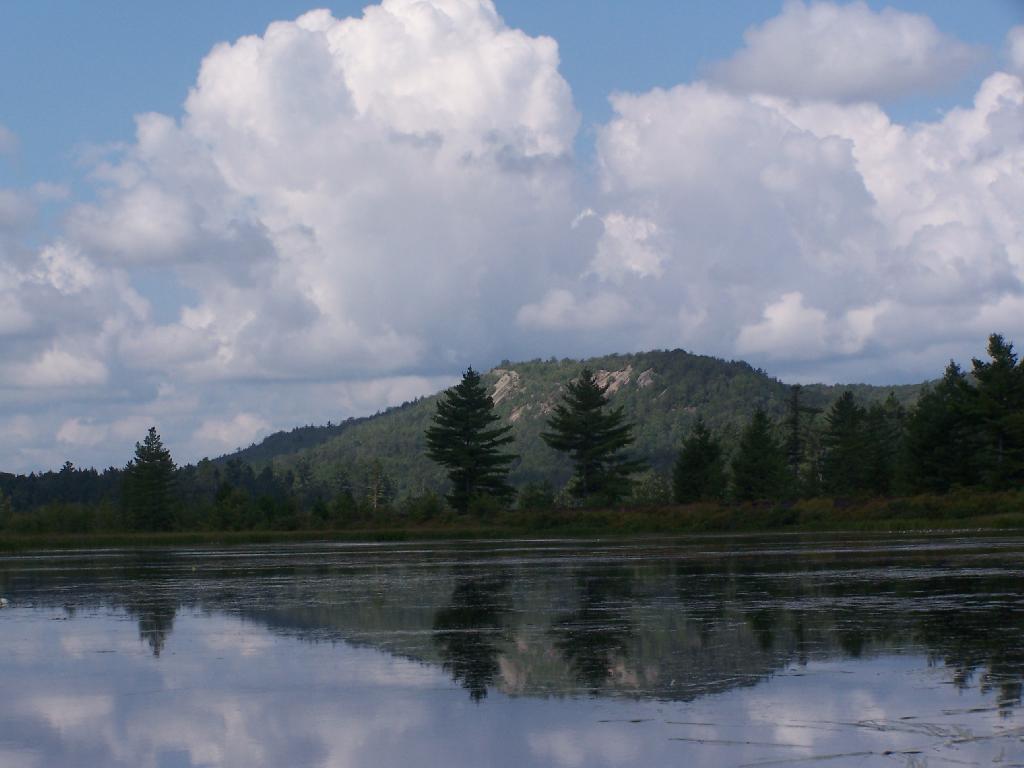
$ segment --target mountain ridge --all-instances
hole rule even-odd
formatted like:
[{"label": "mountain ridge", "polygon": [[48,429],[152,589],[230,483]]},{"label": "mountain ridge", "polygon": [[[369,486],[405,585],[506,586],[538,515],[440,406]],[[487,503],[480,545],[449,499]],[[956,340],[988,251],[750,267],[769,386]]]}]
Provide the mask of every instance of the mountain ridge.
[{"label": "mountain ridge", "polygon": [[[512,426],[516,441],[512,449],[522,457],[512,467],[510,479],[516,486],[547,480],[557,487],[567,480],[571,468],[564,457],[547,448],[539,438],[546,419],[560,396],[561,387],[587,366],[607,388],[612,407],[621,405],[635,427],[634,454],[646,459],[656,471],[668,471],[681,443],[699,416],[730,446],[753,411],[761,406],[776,420],[784,415],[792,387],[743,361],[730,361],[676,349],[599,356],[580,360],[566,358],[502,363],[481,375],[495,402],[496,412]],[[444,471],[424,457],[424,431],[431,421],[439,392],[373,414],[319,427],[309,426],[274,433],[259,443],[216,459],[221,462],[239,458],[258,470],[267,465],[279,473],[293,472],[300,481],[313,480],[329,488],[358,483],[372,465],[385,471],[397,496],[444,488]],[[925,383],[891,386],[802,384],[802,404],[823,411],[847,388],[863,403],[883,400],[891,394],[905,406],[915,401]]]}]

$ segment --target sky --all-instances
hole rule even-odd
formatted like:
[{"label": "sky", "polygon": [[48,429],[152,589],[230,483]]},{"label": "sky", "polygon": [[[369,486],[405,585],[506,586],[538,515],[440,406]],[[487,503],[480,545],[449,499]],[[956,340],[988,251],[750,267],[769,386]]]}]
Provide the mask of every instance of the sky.
[{"label": "sky", "polygon": [[157,425],[179,463],[221,454],[280,429],[370,413],[450,384],[467,365],[486,370],[500,361],[675,348],[752,362],[786,381],[905,383],[936,377],[951,357],[968,364],[992,331],[1024,336],[1024,2],[755,2],[388,0],[376,5],[338,1],[325,10],[297,2],[64,3],[53,0],[13,0],[0,6],[0,471],[123,464],[149,425]]}]

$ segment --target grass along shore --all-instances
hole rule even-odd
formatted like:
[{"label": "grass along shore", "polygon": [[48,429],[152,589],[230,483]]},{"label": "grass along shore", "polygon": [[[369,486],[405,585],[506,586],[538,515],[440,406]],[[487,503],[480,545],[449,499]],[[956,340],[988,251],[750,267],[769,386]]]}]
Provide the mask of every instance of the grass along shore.
[{"label": "grass along shore", "polygon": [[386,541],[534,536],[613,536],[617,535],[858,531],[993,530],[1024,529],[1024,490],[996,493],[964,491],[938,496],[926,495],[898,498],[850,500],[819,498],[782,503],[710,504],[676,505],[636,508],[605,508],[503,511],[485,519],[447,514],[437,518],[420,520],[391,516],[332,530],[279,530],[132,532],[109,531],[20,535],[0,533],[0,551],[25,551],[59,548],[129,547],[287,543],[314,541]]}]

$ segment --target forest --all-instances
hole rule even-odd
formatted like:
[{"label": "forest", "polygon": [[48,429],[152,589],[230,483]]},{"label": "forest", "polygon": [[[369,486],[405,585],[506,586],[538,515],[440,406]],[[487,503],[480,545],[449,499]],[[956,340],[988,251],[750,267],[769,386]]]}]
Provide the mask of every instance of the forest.
[{"label": "forest", "polygon": [[[558,451],[572,442],[555,434],[560,412],[564,425],[573,423],[566,405],[579,385],[581,367],[558,366],[575,374],[557,387],[563,402],[538,406],[536,426],[547,446],[532,447],[534,470],[516,473],[526,460],[517,454],[523,424],[502,414],[488,394],[474,403],[495,424],[492,439],[508,457],[493,463],[489,492],[458,495],[437,466],[433,477],[414,488],[395,476],[393,452],[383,452],[325,470],[305,453],[287,453],[283,460],[264,445],[223,458],[178,466],[153,427],[124,467],[99,471],[66,464],[59,470],[25,475],[0,474],[0,531],[5,535],[91,534],[108,532],[221,531],[323,531],[509,523],[525,528],[607,520],[611,514],[622,530],[670,528],[700,511],[708,529],[748,525],[770,527],[800,522],[793,511],[813,510],[818,524],[840,521],[846,508],[869,508],[881,516],[912,507],[921,518],[947,510],[946,499],[980,514],[987,504],[1018,511],[1024,478],[1024,368],[1010,342],[993,333],[985,357],[972,359],[969,369],[951,361],[941,378],[915,390],[913,402],[895,395],[867,398],[856,387],[835,389],[831,402],[822,404],[820,388],[782,385],[741,364],[719,362],[762,386],[776,386],[786,393],[781,405],[753,398],[735,411],[743,417],[738,423],[722,419],[714,408],[685,408],[685,433],[677,435],[670,459],[645,453],[645,424],[637,409],[624,410],[627,399],[612,391],[612,380],[591,375],[596,388],[589,406],[616,435],[614,482],[604,490],[591,479],[580,492],[579,466]],[[385,414],[323,428],[295,430],[315,449],[363,424],[383,419]],[[420,460],[447,455],[439,431],[430,445],[430,422],[418,416]],[[440,414],[443,395],[394,409],[396,413]],[[669,374],[652,366],[648,379]],[[500,382],[509,364],[488,380]]]}]

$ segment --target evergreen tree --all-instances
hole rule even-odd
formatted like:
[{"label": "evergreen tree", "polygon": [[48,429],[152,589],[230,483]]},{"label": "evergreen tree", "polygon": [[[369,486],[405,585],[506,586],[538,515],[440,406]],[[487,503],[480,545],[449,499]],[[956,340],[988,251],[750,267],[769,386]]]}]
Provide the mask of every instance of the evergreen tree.
[{"label": "evergreen tree", "polygon": [[862,440],[864,452],[861,463],[863,472],[862,479],[864,488],[875,495],[886,495],[891,492],[895,477],[897,461],[902,440],[903,416],[902,409],[891,395],[885,404],[875,402],[865,411],[863,423],[863,435]]},{"label": "evergreen tree", "polygon": [[724,495],[726,486],[725,465],[721,443],[707,428],[702,418],[698,418],[693,430],[684,442],[673,468],[673,494],[676,502],[685,504],[699,501],[720,500]]},{"label": "evergreen tree", "polygon": [[438,401],[432,425],[426,430],[427,457],[447,468],[452,487],[447,497],[454,508],[461,512],[466,512],[475,498],[482,495],[504,500],[513,495],[514,491],[507,481],[509,466],[517,457],[500,451],[501,447],[513,442],[510,426],[493,427],[500,417],[493,413],[494,403],[482,383],[479,374],[469,367],[458,385],[447,390]]},{"label": "evergreen tree", "polygon": [[173,489],[176,468],[169,451],[164,447],[155,427],[150,427],[143,443],[136,443],[134,459],[127,464],[124,471],[124,500],[129,521],[133,528],[140,530],[156,531],[171,530],[172,524]]},{"label": "evergreen tree", "polygon": [[864,436],[866,415],[864,410],[855,400],[851,391],[847,390],[836,401],[826,415],[826,428],[823,438],[825,450],[823,469],[825,489],[832,494],[852,494],[865,489],[865,467],[866,449]]},{"label": "evergreen tree", "polygon": [[737,500],[746,501],[767,499],[774,500],[786,495],[789,481],[785,450],[774,434],[772,424],[763,409],[758,408],[741,434],[737,451],[732,462],[733,493]]},{"label": "evergreen tree", "polygon": [[803,388],[799,383],[790,387],[790,396],[784,425],[785,433],[785,441],[784,446],[793,487],[803,492],[813,496],[818,488],[818,458],[812,449],[815,435],[809,433],[808,428],[810,421],[816,414],[820,413],[820,409],[803,405],[801,400]]},{"label": "evergreen tree", "polygon": [[548,431],[541,433],[541,437],[550,448],[568,453],[574,465],[574,474],[569,490],[572,495],[580,499],[594,498],[606,503],[614,503],[629,494],[631,489],[630,476],[646,467],[644,462],[628,458],[624,450],[634,442],[632,434],[633,425],[626,422],[622,406],[606,411],[608,400],[606,393],[607,387],[597,383],[592,372],[585,367],[577,380],[568,383],[561,403],[557,405],[547,423]]},{"label": "evergreen tree", "polygon": [[908,416],[903,446],[906,480],[911,490],[918,491],[945,492],[953,485],[971,486],[978,483],[980,478],[978,463],[979,447],[978,431],[972,415],[977,394],[957,364],[951,361],[939,383],[924,393]]},{"label": "evergreen tree", "polygon": [[998,334],[991,334],[987,349],[990,359],[987,363],[973,358],[973,375],[977,385],[973,411],[984,437],[984,449],[981,455],[983,478],[989,486],[998,489],[1020,485],[1024,480],[1024,366],[1020,365],[1011,343]]}]

